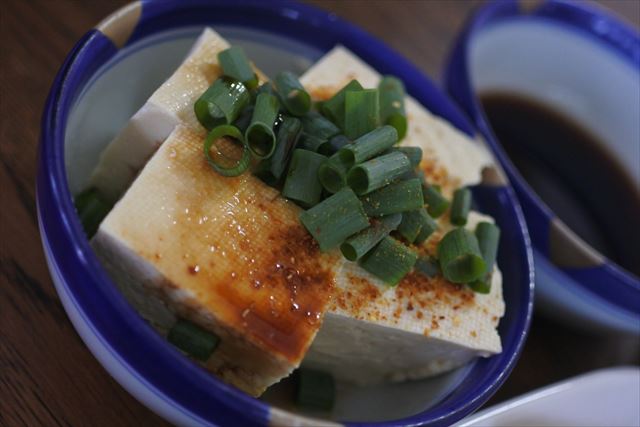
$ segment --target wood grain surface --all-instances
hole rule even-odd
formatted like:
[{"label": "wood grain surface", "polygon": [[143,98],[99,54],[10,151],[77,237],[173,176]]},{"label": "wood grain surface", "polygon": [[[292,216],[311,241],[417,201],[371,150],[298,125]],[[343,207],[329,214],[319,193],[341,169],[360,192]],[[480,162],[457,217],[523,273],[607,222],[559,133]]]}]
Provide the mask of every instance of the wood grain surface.
[{"label": "wood grain surface", "polygon": [[[0,154],[0,426],[158,426],[167,424],[135,400],[111,378],[90,353],[71,325],[54,290],[41,249],[34,202],[37,148],[40,116],[48,89],[58,68],[76,40],[109,13],[124,4],[126,0],[2,0],[0,4],[0,109],[1,125]],[[369,31],[409,58],[435,80],[440,79],[440,71],[456,34],[478,1],[313,1],[316,5],[332,11]],[[634,339],[615,337],[597,337],[575,332],[560,325],[536,316],[523,356],[509,379],[488,404],[494,403],[546,384],[597,368],[622,364],[639,364],[640,344]],[[640,2],[633,0],[600,1],[600,3],[623,16],[637,27],[640,23]]]}]

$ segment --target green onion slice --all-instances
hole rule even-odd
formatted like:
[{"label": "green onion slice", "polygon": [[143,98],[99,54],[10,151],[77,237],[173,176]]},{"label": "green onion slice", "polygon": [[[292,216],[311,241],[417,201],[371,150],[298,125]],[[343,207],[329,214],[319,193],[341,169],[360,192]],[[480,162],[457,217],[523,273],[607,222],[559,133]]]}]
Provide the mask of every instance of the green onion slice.
[{"label": "green onion slice", "polygon": [[441,269],[445,278],[454,283],[469,283],[481,278],[484,274],[486,269],[486,265],[479,248],[477,240],[474,234],[463,228],[455,228],[447,233],[438,244],[437,250],[440,263]]},{"label": "green onion slice", "polygon": [[204,362],[208,360],[211,355],[218,345],[220,340],[216,335],[208,331],[193,323],[183,319],[179,319],[169,332],[167,338],[169,342],[190,356],[196,359]]},{"label": "green onion slice", "polygon": [[194,105],[194,112],[199,122],[208,130],[220,125],[233,123],[248,104],[250,100],[250,95],[248,90],[242,83],[222,78],[218,78],[198,99]]},{"label": "green onion slice", "polygon": [[300,220],[309,232],[316,240],[319,244],[321,250],[326,251],[338,246],[350,236],[368,227],[369,221],[363,209],[360,201],[355,194],[350,188],[344,188],[321,202],[310,209],[300,214]]},{"label": "green onion slice", "polygon": [[348,166],[343,163],[339,155],[336,153],[327,160],[319,169],[319,178],[321,183],[326,190],[331,193],[336,193],[347,185],[347,178]]},{"label": "green onion slice", "polygon": [[252,118],[254,110],[254,105],[249,104],[245,107],[233,123],[233,124],[238,130],[244,134],[251,123]]},{"label": "green onion slice", "polygon": [[419,179],[423,182],[423,188],[424,186],[424,172],[418,169],[411,169],[411,170],[404,174],[399,178],[402,180],[406,180],[418,178]]},{"label": "green onion slice", "polygon": [[380,111],[381,123],[393,126],[398,131],[398,141],[402,140],[405,136],[407,131],[407,119],[405,109],[405,88],[403,82],[398,78],[390,76],[383,77],[378,86],[380,97]]},{"label": "green onion slice", "polygon": [[345,164],[352,166],[363,162],[385,151],[393,146],[397,140],[397,133],[394,127],[388,126],[382,126],[360,137],[351,144],[347,145],[338,151],[338,153]]},{"label": "green onion slice", "polygon": [[404,153],[398,151],[394,151],[372,159],[363,163],[357,165],[350,169],[347,176],[347,183],[357,194],[361,195],[366,194],[385,186],[411,170],[411,164],[408,158]]},{"label": "green onion slice", "polygon": [[278,184],[281,180],[291,157],[292,152],[297,143],[302,131],[302,125],[300,119],[290,116],[283,117],[283,122],[279,125],[276,138],[276,145],[272,156],[262,161],[259,166],[255,174],[268,184],[274,186]]},{"label": "green onion slice", "polygon": [[234,46],[222,51],[218,55],[218,60],[223,70],[224,75],[228,77],[243,83],[248,89],[253,89],[257,87],[258,83],[258,77],[252,68],[248,59],[244,51],[241,47]]},{"label": "green onion slice", "polygon": [[420,210],[421,216],[420,215],[421,224],[421,228],[419,233],[414,242],[415,244],[419,245],[425,242],[438,228],[438,226],[434,219],[425,212]]},{"label": "green onion slice", "polygon": [[327,142],[327,140],[305,132],[303,131],[299,142],[298,147],[299,148],[315,152],[318,152],[320,146]]},{"label": "green onion slice", "polygon": [[414,242],[418,236],[422,227],[423,221],[422,216],[427,214],[423,207],[419,209],[405,212],[402,215],[402,221],[398,227],[398,231],[401,236],[410,243]]},{"label": "green onion slice", "polygon": [[270,82],[265,82],[252,92],[254,92],[254,98],[257,98],[258,95],[262,93],[266,93],[270,95],[277,96],[277,93],[273,87],[272,83]]},{"label": "green onion slice", "polygon": [[282,103],[290,114],[297,116],[301,116],[305,114],[310,110],[311,104],[311,98],[297,78],[293,73],[285,71],[278,74],[275,79],[275,86],[281,98]]},{"label": "green onion slice", "polygon": [[344,135],[340,134],[332,137],[327,141],[324,142],[317,147],[317,152],[327,156],[331,156],[341,149],[343,147],[352,142]]},{"label": "green onion slice", "polygon": [[279,102],[275,96],[265,93],[260,93],[257,97],[250,124],[245,133],[245,139],[249,148],[254,156],[258,158],[267,158],[271,156],[275,148],[276,138],[273,129],[278,114]]},{"label": "green onion slice", "polygon": [[328,140],[332,137],[340,133],[340,130],[337,126],[317,112],[312,111],[300,118],[302,122],[305,133],[323,140]]},{"label": "green onion slice", "polygon": [[376,217],[420,209],[423,205],[422,187],[420,179],[413,179],[405,181],[400,181],[389,185],[362,197],[363,206],[368,216]]},{"label": "green onion slice", "polygon": [[235,127],[231,125],[222,125],[213,129],[208,135],[205,141],[204,148],[204,153],[209,164],[216,172],[224,176],[232,177],[240,175],[249,167],[251,156],[249,149],[245,142],[241,132]]},{"label": "green onion slice", "polygon": [[345,97],[345,111],[344,134],[351,139],[355,139],[370,132],[379,127],[379,118],[380,114],[379,103],[379,93],[377,89],[365,89],[357,91],[347,91]]},{"label": "green onion slice", "polygon": [[319,154],[307,150],[299,149],[294,149],[288,172],[282,192],[283,196],[297,202],[304,207],[310,207],[316,205],[320,200],[322,192],[322,186],[318,178],[318,168],[327,158]]},{"label": "green onion slice", "polygon": [[410,146],[405,147],[398,147],[394,149],[405,154],[409,159],[411,163],[412,168],[414,169],[418,167],[422,159],[423,153],[421,147]]},{"label": "green onion slice", "polygon": [[486,275],[483,279],[477,280],[470,283],[468,285],[474,292],[482,294],[489,294],[491,290],[491,275]]},{"label": "green onion slice", "polygon": [[469,284],[470,287],[476,292],[486,294],[490,292],[491,286],[491,278],[494,265],[496,261],[500,235],[500,228],[493,224],[486,222],[480,222],[476,227],[475,234],[478,241],[479,248],[486,265],[485,273],[483,278]]},{"label": "green onion slice", "polygon": [[398,227],[403,217],[403,214],[394,214],[372,221],[371,226],[347,239],[340,247],[342,253],[345,258],[350,261],[356,261],[364,255],[392,231]]},{"label": "green onion slice", "polygon": [[437,218],[441,216],[448,209],[450,204],[448,200],[441,194],[440,187],[435,185],[428,185],[424,184],[423,187],[424,200],[427,205],[427,211],[432,218]]},{"label": "green onion slice", "polygon": [[451,205],[450,220],[451,223],[458,226],[464,226],[467,222],[467,218],[471,207],[472,195],[470,190],[467,187],[458,189],[454,193],[453,200]]},{"label": "green onion slice", "polygon": [[496,260],[500,234],[500,229],[494,224],[487,222],[480,222],[476,227],[475,234],[477,238],[480,250],[487,267],[487,273],[490,273]]},{"label": "green onion slice", "polygon": [[97,231],[101,222],[107,215],[113,206],[101,197],[97,189],[93,188],[89,188],[76,196],[74,202],[77,211],[84,230],[88,238],[91,238]]},{"label": "green onion slice", "polygon": [[344,130],[345,126],[345,96],[348,91],[356,91],[364,89],[357,80],[352,80],[347,84],[331,98],[320,105],[320,111],[330,120]]},{"label": "green onion slice", "polygon": [[314,370],[307,368],[300,368],[297,376],[298,378],[296,390],[296,405],[301,408],[305,408],[310,410],[323,411],[329,411],[333,408],[335,399],[335,385],[333,377],[329,374],[321,371]]},{"label": "green onion slice", "polygon": [[397,285],[412,269],[417,259],[417,254],[405,245],[394,239],[387,236],[373,249],[360,259],[360,264],[365,270],[381,279],[387,284],[391,286]]},{"label": "green onion slice", "polygon": [[416,262],[415,267],[416,271],[430,278],[436,277],[440,272],[440,267],[438,261],[431,257],[427,256],[419,257]]}]

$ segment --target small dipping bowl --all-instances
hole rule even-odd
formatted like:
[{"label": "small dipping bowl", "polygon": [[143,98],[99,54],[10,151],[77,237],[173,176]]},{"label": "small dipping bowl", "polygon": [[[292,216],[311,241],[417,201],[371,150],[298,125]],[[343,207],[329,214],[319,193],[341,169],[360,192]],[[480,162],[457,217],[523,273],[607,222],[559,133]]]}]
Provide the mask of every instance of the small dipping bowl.
[{"label": "small dipping bowl", "polygon": [[[520,174],[495,136],[478,95],[489,92],[516,94],[547,105],[573,120],[599,139],[636,185],[640,185],[640,38],[637,32],[602,9],[584,2],[550,0],[534,2],[496,1],[481,7],[469,21],[458,39],[445,73],[445,86],[451,95],[473,120],[507,173],[522,205],[534,248],[537,308],[550,316],[584,330],[605,333],[615,332],[640,335],[640,279],[600,253],[575,234],[542,200]],[[635,239],[635,250],[640,252],[640,231],[629,225],[628,239]],[[611,206],[611,214],[616,215],[616,206]]]},{"label": "small dipping bowl", "polygon": [[[361,30],[324,11],[290,2],[181,0],[135,2],[115,12],[83,36],[68,55],[53,84],[43,115],[37,190],[39,224],[48,265],[61,301],[80,336],[103,366],[124,388],[155,412],[177,425],[318,425],[319,420],[252,397],[224,383],[184,357],[151,328],[123,298],[105,272],[89,245],[73,206],[72,196],[85,185],[102,149],[151,94],[176,69],[205,25],[212,27],[232,43],[243,46],[252,60],[270,77],[284,68],[301,73],[336,44],[343,44],[380,72],[397,75],[405,82],[409,93],[433,112],[471,136],[476,133],[463,114],[413,65]],[[503,352],[490,358],[476,360],[461,368],[432,379],[364,388],[339,385],[334,410],[323,418],[339,424],[410,425],[450,425],[480,407],[508,377],[522,348],[530,322],[533,289],[531,255],[525,223],[513,190],[504,182],[492,181],[474,188],[477,209],[493,216],[503,231],[498,262],[502,270],[506,312],[499,325]]]}]

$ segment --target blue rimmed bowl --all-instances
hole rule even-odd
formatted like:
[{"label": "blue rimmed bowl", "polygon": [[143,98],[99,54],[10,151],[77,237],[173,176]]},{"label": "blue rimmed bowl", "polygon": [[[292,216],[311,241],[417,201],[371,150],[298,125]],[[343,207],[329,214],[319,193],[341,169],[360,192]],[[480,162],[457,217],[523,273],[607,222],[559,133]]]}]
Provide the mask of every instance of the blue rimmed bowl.
[{"label": "blue rimmed bowl", "polygon": [[[68,314],[85,343],[113,377],[145,405],[172,422],[182,425],[233,425],[298,424],[317,425],[318,421],[280,409],[262,400],[255,399],[223,383],[190,362],[152,330],[125,301],[105,273],[91,249],[73,207],[72,195],[85,184],[101,150],[145,100],[177,67],[202,28],[210,25],[233,43],[240,44],[269,76],[283,68],[301,72],[336,44],[344,44],[380,72],[394,74],[402,78],[411,94],[433,112],[472,136],[475,129],[447,98],[410,63],[364,32],[326,12],[289,2],[238,1],[232,3],[198,0],[137,1],[111,15],[80,39],[67,57],[54,82],[43,115],[37,191],[38,215],[44,249],[55,286]],[[476,361],[460,369],[437,378],[392,386],[350,391],[349,395],[338,393],[333,421],[348,424],[406,425],[410,424],[449,425],[480,407],[506,379],[517,359],[527,334],[532,308],[532,275],[530,250],[524,220],[512,189],[503,181],[493,179],[474,189],[477,208],[495,217],[504,233],[498,260],[503,271],[506,312],[499,326],[504,352],[491,358]]]},{"label": "blue rimmed bowl", "polygon": [[[630,333],[640,336],[640,278],[599,253],[571,231],[539,197],[513,165],[492,130],[478,97],[479,93],[490,91],[516,93],[550,105],[575,120],[606,144],[608,149],[635,182],[640,185],[640,43],[639,33],[601,8],[582,2],[555,0],[539,2],[532,10],[515,1],[504,0],[487,3],[469,20],[458,40],[445,73],[447,90],[472,119],[505,169],[522,205],[533,244],[536,275],[536,307],[559,320],[589,331]],[[640,239],[640,230],[629,229],[628,239]]]}]

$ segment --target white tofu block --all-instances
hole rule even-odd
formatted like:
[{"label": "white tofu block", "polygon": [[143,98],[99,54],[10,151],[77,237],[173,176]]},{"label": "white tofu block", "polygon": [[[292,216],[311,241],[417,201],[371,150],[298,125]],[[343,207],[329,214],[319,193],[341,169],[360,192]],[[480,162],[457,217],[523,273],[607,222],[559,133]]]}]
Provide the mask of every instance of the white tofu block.
[{"label": "white tofu block", "polygon": [[[337,288],[322,328],[305,359],[305,363],[332,372],[339,378],[360,384],[423,378],[441,373],[463,365],[478,356],[487,356],[501,352],[501,343],[495,327],[504,313],[500,272],[496,267],[490,295],[476,294],[466,287],[449,283],[441,277],[430,279],[417,273],[411,273],[396,287],[390,288],[354,263],[344,262],[336,280]],[[422,147],[424,158],[420,165],[430,183],[440,184],[448,196],[458,187],[480,182],[482,169],[491,163],[491,158],[484,148],[443,120],[434,116],[412,98],[407,97],[408,131],[401,145]],[[377,87],[381,75],[344,48],[338,45],[301,77],[302,84],[317,98],[326,99],[352,79],[356,79],[366,88]],[[441,229],[428,239],[419,252],[433,254],[438,241],[451,226],[444,216],[438,221]],[[480,220],[494,222],[491,218],[471,212],[468,226],[472,231]]]},{"label": "white tofu block", "polygon": [[219,52],[229,47],[228,43],[217,33],[207,27],[198,39],[186,59],[168,80],[158,89],[104,150],[90,180],[90,186],[96,188],[104,198],[111,202],[117,201],[135,178],[137,174],[157,149],[179,123],[189,126],[194,129],[201,128],[193,111],[193,105],[197,99],[221,73],[217,58]]},{"label": "white tofu block", "polygon": [[143,169],[133,184],[102,223],[91,243],[107,270],[139,312],[164,334],[180,316],[218,334],[222,342],[204,366],[225,381],[255,396],[288,374],[300,364],[319,327],[330,297],[338,258],[337,253],[321,254],[317,244],[298,221],[299,208],[279,196],[277,192],[248,173],[236,178],[223,177],[211,169],[202,153],[203,135],[180,124]]}]

